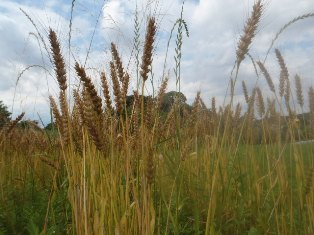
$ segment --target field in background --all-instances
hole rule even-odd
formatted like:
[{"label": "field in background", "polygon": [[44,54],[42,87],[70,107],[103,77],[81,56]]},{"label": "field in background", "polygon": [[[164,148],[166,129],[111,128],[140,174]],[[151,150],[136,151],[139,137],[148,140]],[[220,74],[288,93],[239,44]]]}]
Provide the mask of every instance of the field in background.
[{"label": "field in background", "polygon": [[[256,61],[249,53],[249,47],[254,39],[259,22],[264,10],[263,1],[256,1],[239,40],[233,69],[224,105],[218,106],[213,96],[210,108],[206,106],[198,92],[192,105],[188,105],[184,95],[180,91],[181,52],[184,35],[188,35],[188,27],[181,14],[173,29],[177,34],[176,38],[174,78],[165,75],[155,97],[145,93],[145,87],[150,81],[157,22],[153,17],[147,20],[146,36],[143,49],[136,36],[134,42],[138,63],[137,70],[138,78],[131,77],[121,59],[117,45],[111,44],[112,59],[109,63],[110,71],[102,71],[98,78],[101,82],[101,89],[95,86],[85,67],[74,61],[75,72],[81,83],[76,89],[69,89],[67,70],[58,37],[53,30],[49,30],[49,45],[44,45],[55,69],[55,74],[60,90],[59,97],[49,97],[54,122],[44,129],[38,127],[33,123],[21,122],[24,114],[4,124],[0,131],[0,234],[214,234],[246,234],[250,235],[275,234],[314,234],[314,144],[307,140],[314,139],[314,87],[302,87],[300,76],[291,77],[284,59],[279,49],[274,50],[280,70],[279,86],[275,87],[273,78],[262,61]],[[238,75],[243,59],[251,60],[256,70],[256,79],[266,79],[270,96],[265,96],[260,87],[256,86],[251,92]],[[234,98],[235,85],[242,83],[245,103],[235,103]],[[292,20],[279,31],[270,47],[284,30],[297,21],[314,16],[309,14]],[[166,92],[169,79],[175,79],[178,89],[172,92]],[[131,78],[137,80],[137,88],[129,87]],[[309,96],[309,105],[305,107],[304,96]],[[135,23],[135,34],[140,30]]]}]

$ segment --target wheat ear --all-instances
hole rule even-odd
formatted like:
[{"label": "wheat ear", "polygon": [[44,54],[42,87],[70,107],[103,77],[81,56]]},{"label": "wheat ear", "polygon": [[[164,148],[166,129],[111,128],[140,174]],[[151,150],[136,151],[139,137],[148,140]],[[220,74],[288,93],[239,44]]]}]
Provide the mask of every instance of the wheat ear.
[{"label": "wheat ear", "polygon": [[275,51],[277,59],[281,69],[280,74],[279,92],[280,97],[282,97],[284,95],[285,89],[285,83],[287,82],[289,75],[288,70],[286,66],[285,62],[279,50],[277,48]]},{"label": "wheat ear", "polygon": [[237,66],[239,68],[241,62],[244,60],[245,56],[248,52],[249,47],[255,35],[257,27],[263,12],[263,8],[264,8],[261,0],[259,0],[254,4],[253,9],[251,15],[248,19],[244,28],[242,36],[241,36],[237,47],[236,54],[237,62],[236,60]]},{"label": "wheat ear", "polygon": [[162,103],[165,93],[166,89],[167,89],[168,81],[169,80],[167,76],[162,82],[157,96],[156,109],[159,110],[160,110]]},{"label": "wheat ear", "polygon": [[146,35],[145,41],[143,54],[142,59],[141,69],[140,73],[142,77],[144,82],[148,79],[148,74],[150,70],[150,68],[149,68],[152,62],[153,56],[152,58],[152,54],[153,48],[154,38],[156,31],[155,18],[150,18],[147,26]]},{"label": "wheat ear", "polygon": [[106,78],[106,76],[104,72],[102,72],[101,75],[101,80],[103,91],[103,92],[105,99],[106,106],[110,113],[112,113],[113,110],[112,103],[110,95],[108,82]]},{"label": "wheat ear", "polygon": [[111,43],[111,51],[114,63],[115,63],[115,69],[116,67],[118,77],[121,83],[123,83],[124,75],[124,71],[121,59],[118,52],[115,44],[113,43]]},{"label": "wheat ear", "polygon": [[102,101],[100,97],[99,97],[97,93],[94,85],[91,80],[86,74],[85,69],[82,67],[77,63],[75,65],[75,69],[78,76],[83,82],[84,86],[89,94],[90,97],[95,111],[98,115],[101,115],[102,113]]},{"label": "wheat ear", "polygon": [[256,90],[256,104],[258,109],[258,113],[260,117],[261,119],[265,113],[265,106],[263,98],[262,93],[259,87],[257,87]]},{"label": "wheat ear", "polygon": [[57,80],[59,84],[60,89],[64,91],[65,91],[67,87],[66,80],[66,73],[64,60],[61,53],[60,44],[58,41],[56,34],[52,29],[50,29],[49,34],[49,40],[51,45],[51,49],[53,56],[53,60],[55,67],[55,72],[57,76]]},{"label": "wheat ear", "polygon": [[295,76],[295,80],[296,92],[298,104],[301,106],[302,109],[304,105],[304,99],[302,89],[301,79],[299,75],[297,73]]},{"label": "wheat ear", "polygon": [[274,94],[275,92],[275,87],[271,77],[268,71],[262,62],[258,61],[257,63],[266,80],[270,89]]},{"label": "wheat ear", "polygon": [[8,127],[6,133],[7,134],[11,133],[11,132],[17,124],[20,120],[21,121],[25,114],[25,112],[23,112],[18,116],[17,116],[15,120],[11,121],[11,122]]},{"label": "wheat ear", "polygon": [[247,87],[244,81],[242,81],[242,87],[245,99],[245,100],[248,105],[249,101],[249,97]]}]

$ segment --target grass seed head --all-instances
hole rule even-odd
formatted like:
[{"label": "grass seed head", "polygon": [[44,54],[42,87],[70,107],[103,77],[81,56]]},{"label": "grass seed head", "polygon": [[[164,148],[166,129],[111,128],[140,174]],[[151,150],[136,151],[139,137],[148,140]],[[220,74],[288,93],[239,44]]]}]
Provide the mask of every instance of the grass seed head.
[{"label": "grass seed head", "polygon": [[299,75],[296,75],[295,78],[296,93],[297,97],[298,104],[301,106],[302,109],[304,105],[304,99],[303,95],[302,86],[301,79]]},{"label": "grass seed head", "polygon": [[145,41],[143,54],[142,59],[141,69],[140,73],[144,81],[144,82],[148,79],[148,75],[152,61],[153,57],[152,56],[154,39],[156,32],[155,18],[150,18],[147,26],[146,35]]},{"label": "grass seed head", "polygon": [[49,39],[53,56],[53,60],[55,68],[55,71],[57,76],[57,80],[59,84],[60,89],[64,91],[65,91],[67,87],[66,80],[66,74],[65,63],[61,53],[60,44],[57,38],[55,31],[54,31],[51,29],[50,28],[49,35]]},{"label": "grass seed head", "polygon": [[258,61],[257,63],[265,78],[271,91],[274,93],[275,93],[275,87],[271,77],[269,73],[266,68],[262,62]]},{"label": "grass seed head", "polygon": [[254,4],[253,9],[251,15],[248,19],[244,28],[243,34],[241,35],[237,48],[236,53],[237,63],[237,67],[239,67],[241,62],[244,60],[246,54],[248,53],[249,47],[255,35],[257,27],[263,12],[263,4],[261,0],[259,0]]},{"label": "grass seed head", "polygon": [[76,73],[83,83],[86,90],[89,94],[90,97],[92,101],[92,104],[96,113],[99,115],[103,114],[102,113],[102,101],[100,97],[98,95],[95,87],[91,80],[86,74],[85,69],[82,67],[77,63],[76,62],[75,67]]}]

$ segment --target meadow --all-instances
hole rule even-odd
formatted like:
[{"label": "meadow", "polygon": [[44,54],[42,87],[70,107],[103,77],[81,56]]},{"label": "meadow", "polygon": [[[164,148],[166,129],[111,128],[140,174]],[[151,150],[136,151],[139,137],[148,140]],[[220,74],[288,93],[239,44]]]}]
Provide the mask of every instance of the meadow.
[{"label": "meadow", "polygon": [[[257,235],[268,234],[314,234],[314,144],[308,140],[314,139],[314,87],[303,87],[299,75],[291,76],[280,50],[272,48],[269,56],[276,56],[280,70],[279,87],[274,86],[273,75],[269,73],[263,61],[255,60],[248,51],[255,36],[265,5],[257,0],[245,24],[236,49],[236,57],[224,103],[218,105],[214,97],[210,97],[211,105],[207,107],[200,94],[196,94],[193,104],[189,105],[179,89],[174,92],[167,92],[168,79],[175,79],[180,85],[181,52],[183,35],[188,34],[188,27],[181,14],[174,27],[176,60],[174,71],[175,77],[164,76],[155,96],[146,93],[145,87],[151,75],[154,45],[156,38],[156,22],[154,17],[148,18],[143,49],[135,42],[138,58],[138,87],[129,87],[131,77],[122,61],[117,44],[111,43],[112,60],[108,62],[110,70],[101,72],[98,78],[101,83],[101,89],[95,85],[85,67],[76,61],[73,66],[80,85],[75,89],[69,89],[66,65],[58,36],[53,29],[49,29],[47,51],[52,61],[59,88],[59,97],[49,97],[53,123],[47,128],[35,128],[32,124],[20,126],[24,113],[4,125],[0,130],[0,234],[204,234],[208,235],[239,234]],[[256,72],[256,79],[266,79],[268,88],[255,87],[251,92],[238,75],[243,60],[251,60]],[[282,32],[296,22],[314,16],[309,14],[290,20],[276,35],[273,44]],[[237,103],[233,100],[235,87],[240,84],[243,88],[244,103]],[[308,96],[308,105],[304,101],[304,96]],[[267,88],[267,97],[263,92]]]}]

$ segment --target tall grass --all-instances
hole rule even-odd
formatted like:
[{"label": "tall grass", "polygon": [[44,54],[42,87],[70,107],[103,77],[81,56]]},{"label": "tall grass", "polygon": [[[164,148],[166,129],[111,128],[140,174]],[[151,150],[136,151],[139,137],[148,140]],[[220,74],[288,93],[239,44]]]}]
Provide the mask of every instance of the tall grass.
[{"label": "tall grass", "polygon": [[[102,95],[98,90],[83,65],[76,63],[74,68],[81,83],[79,88],[68,92],[66,67],[56,33],[51,28],[49,35],[51,56],[60,90],[58,99],[49,96],[56,129],[49,131],[15,128],[22,115],[1,131],[0,168],[0,234],[161,234],[314,234],[314,194],[313,177],[314,173],[313,144],[299,144],[298,141],[313,138],[314,114],[314,88],[308,88],[310,116],[298,115],[297,108],[304,110],[304,93],[300,77],[296,76],[296,93],[290,87],[289,73],[283,56],[279,50],[275,52],[281,70],[279,88],[275,84],[264,63],[251,58],[267,81],[272,96],[266,97],[259,86],[249,92],[243,80],[242,84],[246,103],[233,105],[233,100],[219,107],[214,96],[209,109],[198,92],[191,108],[176,95],[169,112],[164,112],[162,108],[169,78],[164,76],[156,98],[145,95],[145,85],[150,74],[156,30],[155,18],[149,18],[147,24],[146,34],[141,63],[138,57],[137,73],[141,82],[130,99],[130,74],[121,59],[117,45],[111,44],[112,59],[109,63],[110,70],[101,72]],[[262,1],[256,1],[238,44],[235,76],[231,81],[231,94],[233,95],[241,63],[248,56],[249,46],[254,38],[264,7]],[[179,82],[182,38],[182,27],[186,25],[181,16],[177,39],[176,78]],[[68,103],[68,94],[73,94],[74,106]]]}]

